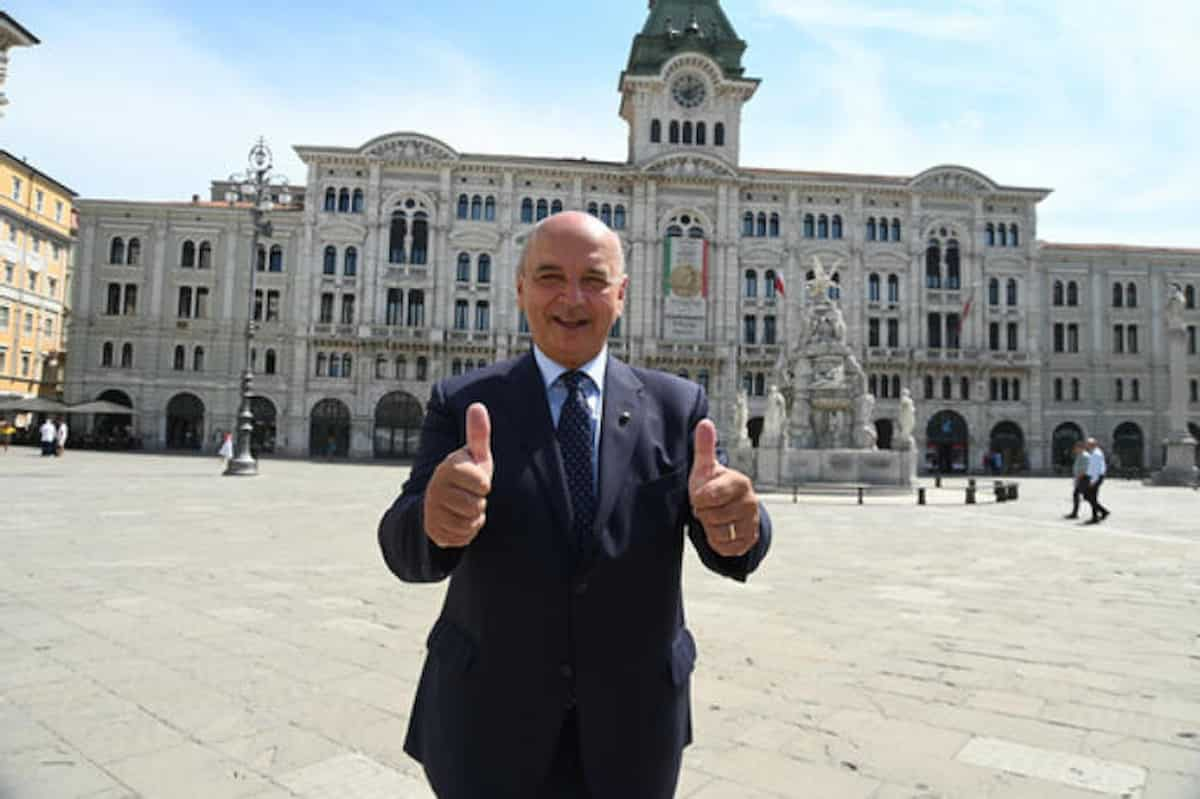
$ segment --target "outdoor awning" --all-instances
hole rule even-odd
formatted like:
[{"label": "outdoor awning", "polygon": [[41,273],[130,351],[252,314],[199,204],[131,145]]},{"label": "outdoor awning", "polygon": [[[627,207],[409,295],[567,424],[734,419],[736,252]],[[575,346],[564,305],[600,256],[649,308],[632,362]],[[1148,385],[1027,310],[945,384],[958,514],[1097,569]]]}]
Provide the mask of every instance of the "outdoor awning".
[{"label": "outdoor awning", "polygon": [[32,398],[0,400],[0,412],[24,412],[47,413],[62,413],[69,410],[67,405],[56,401],[37,397]]},{"label": "outdoor awning", "polygon": [[109,401],[101,400],[94,400],[65,408],[68,413],[128,414],[134,414],[133,408]]}]

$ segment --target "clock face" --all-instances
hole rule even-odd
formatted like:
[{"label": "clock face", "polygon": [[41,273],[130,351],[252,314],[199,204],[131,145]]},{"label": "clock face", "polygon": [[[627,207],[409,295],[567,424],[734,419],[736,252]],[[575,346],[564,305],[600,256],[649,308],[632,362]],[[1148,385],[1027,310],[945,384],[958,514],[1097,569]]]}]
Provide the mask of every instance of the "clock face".
[{"label": "clock face", "polygon": [[674,81],[671,88],[672,97],[678,104],[686,108],[695,108],[704,102],[706,95],[706,87],[704,81],[696,75],[690,74],[684,74]]}]

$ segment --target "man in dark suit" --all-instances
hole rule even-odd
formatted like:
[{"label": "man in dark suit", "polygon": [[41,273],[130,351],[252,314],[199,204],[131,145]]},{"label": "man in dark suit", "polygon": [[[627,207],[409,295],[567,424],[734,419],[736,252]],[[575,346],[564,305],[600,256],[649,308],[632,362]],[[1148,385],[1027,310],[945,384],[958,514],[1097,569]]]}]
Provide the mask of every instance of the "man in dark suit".
[{"label": "man in dark suit", "polygon": [[442,799],[531,799],[567,797],[666,799],[674,795],[683,748],[691,741],[690,678],[696,655],[694,639],[684,625],[680,578],[685,530],[706,567],[743,582],[767,554],[771,526],[747,476],[720,464],[704,391],[694,383],[656,371],[632,368],[606,354],[609,330],[622,311],[627,281],[619,238],[601,222],[585,213],[562,213],[541,222],[530,235],[518,270],[517,294],[531,331],[534,352],[438,384],[432,392],[417,461],[400,497],[380,521],[379,538],[386,564],[400,579],[417,583],[451,578],[440,615],[432,630],[405,743]]}]

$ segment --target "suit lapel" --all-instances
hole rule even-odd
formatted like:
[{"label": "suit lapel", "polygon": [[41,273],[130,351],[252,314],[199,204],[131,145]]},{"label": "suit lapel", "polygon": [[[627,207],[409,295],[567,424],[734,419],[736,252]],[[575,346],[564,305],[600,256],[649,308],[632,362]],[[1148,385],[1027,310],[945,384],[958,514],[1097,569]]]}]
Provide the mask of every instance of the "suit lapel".
[{"label": "suit lapel", "polygon": [[634,373],[626,364],[610,356],[606,368],[599,464],[599,493],[593,540],[596,532],[604,528],[625,482],[625,478],[645,421],[642,405],[643,386]]},{"label": "suit lapel", "polygon": [[[514,367],[509,376],[512,386],[506,394],[509,404],[508,418],[518,427],[518,439],[529,457],[535,473],[543,489],[543,495],[549,502],[559,531],[568,529],[570,517],[566,484],[543,380],[531,353],[527,353]],[[552,538],[565,541],[565,536],[557,535]]]}]

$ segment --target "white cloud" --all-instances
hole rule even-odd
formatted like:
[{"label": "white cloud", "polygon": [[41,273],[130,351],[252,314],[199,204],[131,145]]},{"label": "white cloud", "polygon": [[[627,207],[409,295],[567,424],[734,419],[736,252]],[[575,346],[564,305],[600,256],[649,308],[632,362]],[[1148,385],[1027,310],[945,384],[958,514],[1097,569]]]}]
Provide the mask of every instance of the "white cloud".
[{"label": "white cloud", "polygon": [[977,14],[954,11],[943,13],[930,13],[911,8],[883,9],[867,4],[845,3],[831,3],[826,0],[764,0],[765,11],[785,17],[802,28],[821,28],[882,31],[924,38],[963,41],[979,41],[990,35],[991,29],[987,17]]}]

